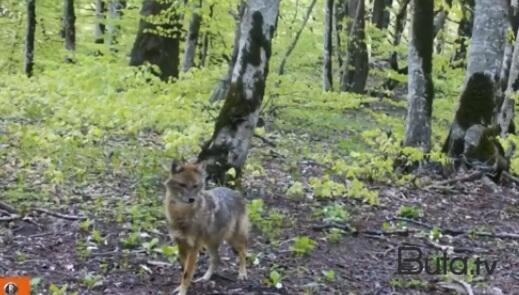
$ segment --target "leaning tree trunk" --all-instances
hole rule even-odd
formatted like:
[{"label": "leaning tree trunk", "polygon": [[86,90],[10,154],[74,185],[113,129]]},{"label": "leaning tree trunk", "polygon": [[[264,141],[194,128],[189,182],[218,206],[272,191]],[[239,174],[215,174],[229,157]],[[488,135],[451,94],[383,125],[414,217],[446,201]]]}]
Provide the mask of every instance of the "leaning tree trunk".
[{"label": "leaning tree trunk", "polygon": [[461,0],[462,11],[462,17],[459,23],[458,30],[458,35],[456,41],[455,39],[456,49],[454,55],[450,63],[454,66],[463,66],[466,58],[468,43],[472,35],[472,32],[474,20],[474,12],[475,4],[474,0]]},{"label": "leaning tree trunk", "polygon": [[332,59],[333,43],[332,39],[333,25],[333,12],[334,0],[325,0],[325,8],[324,37],[323,60],[323,90],[328,91],[332,90],[333,83],[332,68]]},{"label": "leaning tree trunk", "polygon": [[[474,22],[471,44],[469,50],[468,66],[466,73],[466,85],[460,99],[460,103],[447,139],[444,145],[443,151],[456,158],[464,157],[468,164],[475,162],[487,164],[500,162],[498,158],[503,158],[503,149],[497,140],[495,140],[494,124],[497,120],[496,109],[500,104],[500,88],[499,83],[506,36],[507,6],[506,0],[476,0]],[[498,173],[504,167],[496,167]],[[476,156],[474,151],[479,151]]]},{"label": "leaning tree trunk", "polygon": [[302,23],[294,38],[288,47],[282,59],[279,67],[278,72],[279,75],[283,75],[285,71],[285,69],[286,63],[290,55],[295,48],[300,37],[310,17],[317,0],[312,0],[308,8]]},{"label": "leaning tree trunk", "polygon": [[369,68],[367,47],[365,37],[365,9],[364,0],[362,0],[357,2],[358,5],[356,10],[356,14],[349,33],[348,47],[341,79],[341,91],[349,91],[359,93],[363,93],[366,84]]},{"label": "leaning tree trunk", "polygon": [[25,41],[25,53],[24,68],[25,74],[29,77],[31,77],[33,73],[34,61],[34,47],[36,23],[35,0],[27,0],[27,29]]},{"label": "leaning tree trunk", "polygon": [[202,7],[202,2],[200,1],[194,11],[191,18],[186,40],[184,55],[182,66],[182,72],[187,72],[192,67],[193,67],[196,54],[196,51],[199,35],[202,18],[198,10]]},{"label": "leaning tree trunk", "polygon": [[104,43],[105,25],[105,12],[106,10],[105,5],[105,1],[103,0],[97,0],[96,3],[96,8],[95,12],[96,18],[96,22],[94,32],[95,39],[95,43],[100,44]]},{"label": "leaning tree trunk", "polygon": [[374,0],[373,7],[372,19],[371,20],[374,25],[379,29],[384,30],[382,29],[387,29],[388,26],[390,21],[390,14],[389,9],[392,5],[393,0]]},{"label": "leaning tree trunk", "polygon": [[252,136],[257,123],[261,104],[263,99],[271,54],[271,42],[276,27],[280,0],[248,0],[242,18],[240,26],[240,36],[238,54],[232,73],[231,84],[223,106],[216,121],[213,136],[202,148],[198,160],[206,164],[209,177],[218,181],[223,182],[227,170],[234,168],[239,176],[247,156]]},{"label": "leaning tree trunk", "polygon": [[[74,10],[74,0],[64,0],[64,14],[63,29],[65,41],[65,49],[70,52],[74,51],[76,46],[75,29],[75,22],[76,18]],[[73,59],[69,56],[64,59],[70,63]]]},{"label": "leaning tree trunk", "polygon": [[179,42],[181,25],[179,16],[176,12],[176,1],[172,0],[165,1],[159,0],[144,0],[142,8],[138,32],[131,52],[130,61],[130,66],[139,66],[148,63],[156,66],[160,69],[160,73],[153,72],[163,80],[167,80],[170,78],[177,78],[179,73]]},{"label": "leaning tree trunk", "polygon": [[432,78],[432,63],[434,32],[433,31],[433,17],[434,0],[413,0],[412,5],[412,21],[409,32],[409,36],[410,40],[408,54],[408,107],[404,145],[408,146],[419,147],[425,152],[429,152],[431,147],[431,125],[432,105],[434,93]]},{"label": "leaning tree trunk", "polygon": [[238,13],[239,17],[236,21],[233,50],[231,55],[231,59],[229,63],[229,67],[226,75],[222,78],[213,91],[210,97],[209,101],[212,102],[223,100],[227,97],[230,85],[234,67],[238,56],[240,44],[239,44],[241,37],[240,33],[241,23],[246,6],[245,2],[240,2],[240,6],[238,8]]},{"label": "leaning tree trunk", "polygon": [[507,83],[504,99],[498,115],[498,123],[500,127],[502,136],[508,133],[515,133],[514,114],[515,105],[515,101],[512,97],[519,89],[519,31],[518,29],[516,36],[515,42]]}]

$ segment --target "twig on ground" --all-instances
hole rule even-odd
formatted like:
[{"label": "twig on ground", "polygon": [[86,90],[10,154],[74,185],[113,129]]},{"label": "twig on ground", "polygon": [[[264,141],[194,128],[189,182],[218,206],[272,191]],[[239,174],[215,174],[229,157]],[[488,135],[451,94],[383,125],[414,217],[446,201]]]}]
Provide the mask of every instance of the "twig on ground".
[{"label": "twig on ground", "polygon": [[72,221],[79,220],[83,220],[87,218],[84,216],[68,215],[50,211],[46,209],[42,208],[34,208],[34,211],[50,215],[51,216],[67,220],[74,220]]},{"label": "twig on ground", "polygon": [[255,137],[259,139],[264,143],[270,146],[275,148],[276,146],[276,144],[272,141],[258,134],[254,134],[254,138]]},{"label": "twig on ground", "polygon": [[508,172],[507,171],[503,171],[502,174],[505,177],[509,180],[519,185],[519,178],[515,176],[514,176]]}]

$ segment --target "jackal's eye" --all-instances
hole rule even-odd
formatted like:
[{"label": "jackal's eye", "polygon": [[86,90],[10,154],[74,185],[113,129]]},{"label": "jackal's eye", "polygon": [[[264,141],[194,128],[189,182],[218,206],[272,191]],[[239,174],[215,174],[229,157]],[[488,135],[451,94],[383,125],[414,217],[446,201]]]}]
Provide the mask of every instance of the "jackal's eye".
[{"label": "jackal's eye", "polygon": [[187,187],[185,183],[178,183],[179,186],[183,188],[186,188]]}]

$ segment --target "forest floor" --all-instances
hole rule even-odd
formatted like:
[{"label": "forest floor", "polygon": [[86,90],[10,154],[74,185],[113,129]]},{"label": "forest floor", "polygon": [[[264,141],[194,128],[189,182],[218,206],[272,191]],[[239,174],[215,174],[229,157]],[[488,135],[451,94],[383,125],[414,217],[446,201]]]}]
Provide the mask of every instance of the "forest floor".
[{"label": "forest floor", "polygon": [[[519,237],[512,235],[519,232],[519,189],[513,182],[495,186],[481,178],[467,179],[463,173],[450,177],[461,181],[446,181],[439,176],[427,176],[431,184],[419,186],[411,182],[405,185],[371,182],[365,183],[370,190],[378,192],[379,205],[370,205],[353,197],[319,198],[314,196],[307,186],[312,177],[321,177],[331,169],[327,165],[306,157],[304,149],[336,153],[352,147],[363,149],[356,137],[366,124],[375,124],[365,112],[347,112],[341,109],[314,110],[298,110],[311,113],[313,120],[300,119],[291,107],[284,107],[265,119],[266,141],[255,137],[249,160],[257,173],[246,173],[243,185],[245,196],[250,202],[261,199],[265,204],[256,203],[251,238],[248,281],[236,281],[237,269],[236,258],[226,245],[221,249],[223,261],[220,275],[214,276],[212,281],[192,284],[189,294],[444,294],[468,292],[467,284],[478,294],[519,294]],[[152,175],[154,199],[139,199],[134,192],[137,186],[130,178],[110,172],[99,177],[97,183],[64,185],[53,192],[53,200],[44,207],[53,214],[34,208],[15,208],[24,218],[0,223],[0,274],[27,274],[33,277],[34,288],[42,293],[63,294],[168,294],[178,285],[181,271],[174,254],[167,255],[168,249],[160,246],[170,244],[161,209],[163,175]],[[426,257],[437,257],[443,250],[449,250],[449,257],[469,257],[469,267],[474,267],[474,260],[477,256],[490,263],[496,261],[496,268],[491,276],[484,271],[479,275],[397,275],[398,248],[402,246],[418,246]],[[36,173],[32,179],[16,179],[14,175],[21,163],[7,153],[1,161],[0,193],[13,189],[14,184],[21,181],[31,184],[32,189],[24,192],[37,194],[43,178]],[[289,198],[285,192],[295,180],[305,184],[302,196]],[[145,146],[160,148],[156,134],[151,133],[139,136],[139,142]],[[334,223],[324,223],[323,208],[336,208]],[[200,257],[195,276],[200,276],[207,267],[207,254]],[[129,143],[123,137],[101,143],[117,147]],[[296,237],[308,237],[315,242],[315,248],[302,238],[295,247]],[[485,236],[481,233],[509,233],[508,237]],[[9,198],[1,198],[16,207],[16,199],[11,193]],[[403,109],[396,109],[392,115],[403,119]],[[6,208],[1,208],[0,218],[8,216]],[[295,255],[296,247],[305,255]],[[349,139],[346,143],[336,139]]]}]

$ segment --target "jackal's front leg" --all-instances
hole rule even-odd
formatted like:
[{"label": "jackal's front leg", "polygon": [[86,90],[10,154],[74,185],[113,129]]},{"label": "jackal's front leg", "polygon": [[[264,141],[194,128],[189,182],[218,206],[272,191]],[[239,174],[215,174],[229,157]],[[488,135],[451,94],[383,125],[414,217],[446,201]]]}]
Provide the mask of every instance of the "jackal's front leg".
[{"label": "jackal's front leg", "polygon": [[183,273],[180,286],[176,289],[175,289],[174,293],[178,291],[179,295],[186,295],[189,286],[193,277],[194,272],[195,270],[198,253],[199,249],[195,247],[190,247],[187,251],[187,253],[183,271]]}]

